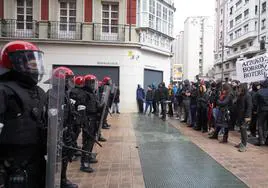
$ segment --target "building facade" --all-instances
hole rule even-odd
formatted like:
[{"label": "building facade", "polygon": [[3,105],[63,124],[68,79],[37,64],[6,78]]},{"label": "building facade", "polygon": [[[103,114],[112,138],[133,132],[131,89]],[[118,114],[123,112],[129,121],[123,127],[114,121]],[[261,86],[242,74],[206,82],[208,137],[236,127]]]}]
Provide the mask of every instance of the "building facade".
[{"label": "building facade", "polygon": [[179,82],[182,81],[183,77],[183,42],[184,42],[183,39],[184,33],[182,30],[175,38],[173,42],[173,46],[172,48],[173,52],[173,56],[171,62],[171,68],[172,76],[171,80],[175,82]]},{"label": "building facade", "polygon": [[[62,66],[69,66],[77,75],[96,74],[100,81],[105,76],[110,76],[117,85],[119,85],[121,93],[120,100],[121,112],[133,112],[137,111],[136,104],[136,92],[137,84],[145,85],[153,81],[157,82],[164,81],[168,83],[170,78],[170,73],[171,45],[173,38],[173,17],[175,9],[173,2],[169,0],[104,0],[11,0],[0,0],[0,46],[11,40],[23,39],[35,43],[45,54],[45,64],[46,74],[43,81],[47,80],[50,76],[53,67]],[[40,83],[41,87],[47,89],[47,85]]]},{"label": "building facade", "polygon": [[[237,58],[250,58],[256,56],[260,51],[260,40],[266,40],[267,26],[267,9],[266,11],[267,4],[266,0],[226,0],[221,3],[217,3],[216,14],[216,20],[221,21],[217,23],[218,25],[223,21],[225,25],[223,32],[224,43],[221,45],[221,37],[216,33],[215,37],[218,42],[215,47],[215,79],[227,78],[236,79],[236,64]],[[223,44],[223,50],[221,49]],[[220,13],[223,12],[223,15]]]},{"label": "building facade", "polygon": [[184,27],[184,33],[183,40],[184,38],[183,47],[183,78],[188,79],[192,81],[195,79],[196,75],[203,76],[205,77],[209,71],[213,66],[214,33],[213,24],[211,18],[207,17],[190,17],[185,20]]}]

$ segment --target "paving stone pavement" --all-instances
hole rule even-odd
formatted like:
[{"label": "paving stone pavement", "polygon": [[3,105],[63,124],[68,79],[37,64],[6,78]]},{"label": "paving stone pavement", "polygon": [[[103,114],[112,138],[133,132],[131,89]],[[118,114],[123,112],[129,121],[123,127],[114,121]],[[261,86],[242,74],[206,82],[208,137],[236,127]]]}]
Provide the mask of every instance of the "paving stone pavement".
[{"label": "paving stone pavement", "polygon": [[[131,119],[131,114],[121,114],[119,115],[115,115],[109,119],[109,123],[113,126],[110,130],[102,130],[104,137],[108,139],[108,142],[104,143],[102,148],[97,146],[93,149],[98,153],[97,159],[100,161],[96,164],[91,165],[96,171],[90,174],[80,172],[80,161],[75,161],[69,165],[68,178],[78,184],[80,188],[141,188],[145,187],[144,179],[140,159],[134,130]],[[239,143],[239,133],[235,132],[230,132],[229,144],[220,144],[215,140],[211,140],[207,138],[207,134],[203,134],[186,127],[186,124],[181,124],[178,120],[170,119],[167,121],[178,129],[178,130],[200,148],[208,154],[225,168],[231,172],[251,188],[268,188],[268,163],[266,162],[268,158],[268,147],[257,147],[250,144],[248,146],[248,151],[244,153],[238,152],[234,145]]]},{"label": "paving stone pavement", "polygon": [[[130,114],[116,114],[108,121],[112,126],[110,130],[102,130],[102,133],[108,141],[104,143],[102,142],[103,147],[95,146],[94,151],[98,153],[97,158],[99,162],[96,164],[91,165],[96,171],[90,174],[79,171],[80,165],[80,161],[75,161],[70,164],[68,171],[68,176],[70,180],[78,184],[80,188],[145,188],[144,184],[143,175],[141,167],[140,160],[137,148],[135,134],[130,118]],[[81,137],[79,141],[81,144]]]},{"label": "paving stone pavement", "polygon": [[268,188],[268,165],[267,161],[268,157],[268,147],[258,147],[248,143],[248,149],[245,153],[238,152],[234,146],[240,142],[240,134],[235,131],[230,132],[229,137],[229,142],[226,144],[221,144],[216,140],[212,140],[208,139],[208,135],[206,133],[202,133],[198,131],[194,131],[193,129],[186,127],[186,124],[181,124],[178,120],[170,119],[169,121],[174,127],[178,128],[181,133],[189,138],[190,140],[213,158],[225,168],[231,172],[236,176],[242,181],[250,187],[255,188]]}]

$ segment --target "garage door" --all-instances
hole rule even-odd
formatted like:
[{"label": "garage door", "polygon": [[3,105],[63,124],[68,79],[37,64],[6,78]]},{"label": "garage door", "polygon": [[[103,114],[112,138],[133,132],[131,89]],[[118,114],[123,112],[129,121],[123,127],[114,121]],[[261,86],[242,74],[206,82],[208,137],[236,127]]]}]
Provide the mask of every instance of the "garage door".
[{"label": "garage door", "polygon": [[159,71],[147,69],[144,69],[144,89],[147,90],[147,86],[153,84],[151,83],[155,83],[156,85],[156,87],[159,83],[163,82],[163,71]]},{"label": "garage door", "polygon": [[114,84],[115,83],[118,87],[119,85],[119,67],[114,67],[96,66],[74,66],[58,65],[54,65],[53,68],[59,67],[60,66],[64,66],[69,68],[72,69],[75,75],[81,75],[92,74],[96,76],[99,80],[101,80],[106,76],[108,76],[112,78]]}]

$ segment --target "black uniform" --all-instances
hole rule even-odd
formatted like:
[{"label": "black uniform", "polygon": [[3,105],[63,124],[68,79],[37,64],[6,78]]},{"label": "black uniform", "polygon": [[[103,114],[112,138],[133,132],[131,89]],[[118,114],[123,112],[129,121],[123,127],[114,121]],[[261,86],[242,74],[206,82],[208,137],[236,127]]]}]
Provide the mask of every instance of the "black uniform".
[{"label": "black uniform", "polygon": [[[74,131],[75,137],[75,144],[77,148],[79,148],[77,142],[77,140],[81,131],[81,128],[87,123],[86,110],[86,92],[81,88],[75,88],[71,90],[70,95],[71,100],[75,101],[74,102],[74,106],[75,108],[73,113],[75,113],[74,116],[73,133]],[[80,152],[76,152],[77,155],[81,155],[81,153]]]},{"label": "black uniform", "polygon": [[[100,116],[101,107],[98,100],[97,94],[87,88],[85,88],[86,98],[85,96],[86,108],[87,123],[83,126],[82,133],[82,149],[86,151],[92,152],[94,145],[95,141],[92,139],[96,137],[99,125],[98,124]],[[81,170],[87,172],[92,172],[93,170],[89,167],[88,166],[89,164],[92,160],[93,156],[85,153],[82,153],[81,162]]]},{"label": "black uniform", "polygon": [[[46,153],[46,124],[45,115],[46,99],[44,91],[39,87],[35,85],[30,86],[16,81],[6,81],[2,80],[0,83],[0,123],[4,124],[0,137],[0,185],[3,184],[3,179],[5,187],[11,187],[15,186],[24,188],[25,187],[30,188],[45,187],[45,160],[44,156]],[[20,183],[16,182],[16,179],[20,179]]]},{"label": "black uniform", "polygon": [[259,145],[264,145],[265,141],[265,131],[267,128],[265,122],[268,121],[268,80],[267,80],[263,82],[262,87],[264,88],[262,88],[257,92],[256,97],[258,109],[258,121],[257,119],[258,124],[259,140]]}]

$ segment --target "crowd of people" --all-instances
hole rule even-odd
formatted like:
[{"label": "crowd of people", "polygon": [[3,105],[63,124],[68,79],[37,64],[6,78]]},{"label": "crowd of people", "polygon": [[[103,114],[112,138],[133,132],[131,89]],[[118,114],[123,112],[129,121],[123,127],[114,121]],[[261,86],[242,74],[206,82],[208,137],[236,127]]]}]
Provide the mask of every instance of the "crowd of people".
[{"label": "crowd of people", "polygon": [[[80,170],[86,173],[90,173],[94,172],[90,165],[92,163],[97,163],[96,155],[93,151],[94,145],[107,140],[101,136],[101,129],[110,129],[111,125],[108,124],[107,117],[110,109],[114,103],[113,112],[119,113],[118,102],[119,104],[119,89],[113,84],[111,77],[104,77],[100,83],[95,75],[89,74],[81,76],[75,75],[72,70],[66,67],[59,67],[54,69],[51,77],[48,82],[51,87],[46,93],[37,85],[42,79],[44,73],[43,58],[43,52],[38,49],[38,47],[31,43],[23,41],[14,41],[6,44],[2,49],[0,55],[0,152],[0,187],[5,187],[12,188],[19,187],[36,188],[51,187],[72,188],[78,188],[77,184],[71,182],[67,177],[67,169],[69,163],[80,158]],[[80,147],[77,140],[81,132],[82,142]],[[53,161],[53,159],[57,159],[61,156],[60,161]],[[54,137],[58,137],[56,141]],[[57,178],[59,174],[61,178]]]},{"label": "crowd of people", "polygon": [[[241,83],[236,80],[229,81],[227,78],[224,82],[211,80],[212,81],[205,81],[197,79],[199,81],[191,82],[185,79],[182,83],[170,84],[167,89],[164,83],[160,83],[157,88],[154,84],[148,86],[147,93],[138,85],[136,96],[138,104],[139,113],[146,114],[149,107],[150,107],[149,114],[154,114],[161,117],[165,121],[167,113],[169,117],[174,117],[182,122],[187,124],[188,127],[203,133],[208,133],[208,137],[211,139],[218,139],[219,134],[223,134],[223,137],[220,141],[220,143],[227,143],[228,141],[229,131],[238,128],[241,134],[241,143],[237,144],[236,146],[240,152],[245,152],[248,140],[248,136],[253,137],[258,137],[258,142],[254,145],[261,146],[268,145],[267,129],[268,117],[268,79],[259,82],[249,83]],[[162,106],[159,114],[159,104]]]}]

